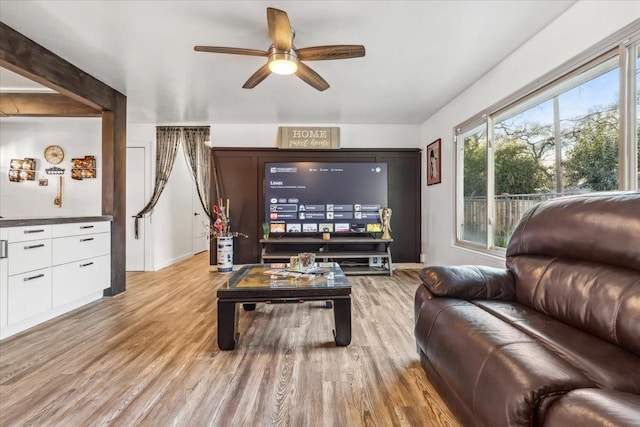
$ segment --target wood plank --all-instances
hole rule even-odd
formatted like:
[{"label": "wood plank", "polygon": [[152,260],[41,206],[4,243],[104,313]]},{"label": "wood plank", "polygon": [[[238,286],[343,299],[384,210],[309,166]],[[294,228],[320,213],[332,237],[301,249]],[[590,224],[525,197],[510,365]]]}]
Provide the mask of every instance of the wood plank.
[{"label": "wood plank", "polygon": [[126,222],[129,218],[125,217],[126,207],[126,150],[126,96],[115,92],[114,110],[103,112],[102,127],[102,167],[103,171],[102,184],[102,215],[113,215],[111,250],[111,287],[104,292],[106,296],[116,295],[126,290]]},{"label": "wood plank", "polygon": [[0,342],[0,420],[3,425],[241,425],[404,426],[415,425],[460,426],[428,380],[418,361],[413,334],[413,296],[419,281],[416,270],[398,270],[393,277],[352,277],[353,341],[348,347],[336,347],[333,341],[333,313],[321,302],[298,304],[259,304],[254,312],[240,311],[240,343],[235,351],[221,352],[216,347],[216,290],[223,285],[229,275],[209,271],[207,253],[203,253],[157,272],[128,274],[126,294],[103,299]]},{"label": "wood plank", "polygon": [[5,93],[0,93],[0,114],[7,116],[68,117],[100,117],[102,112],[61,94],[53,93]]}]

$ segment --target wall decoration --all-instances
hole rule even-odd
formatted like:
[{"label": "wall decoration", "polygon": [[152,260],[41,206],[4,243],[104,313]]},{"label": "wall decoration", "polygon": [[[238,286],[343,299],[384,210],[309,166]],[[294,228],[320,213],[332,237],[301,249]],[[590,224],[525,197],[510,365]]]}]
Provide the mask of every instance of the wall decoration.
[{"label": "wall decoration", "polygon": [[441,139],[437,139],[437,140],[427,146],[426,154],[427,168],[427,185],[431,185],[441,183]]},{"label": "wall decoration", "polygon": [[86,156],[83,158],[76,158],[72,159],[72,173],[71,178],[78,180],[96,178],[96,165],[95,156]]},{"label": "wall decoration", "polygon": [[61,208],[62,206],[63,186],[63,176],[59,176],[58,179],[59,179],[58,183],[56,199],[55,197],[54,201],[54,205],[55,205]]},{"label": "wall decoration", "polygon": [[45,170],[46,174],[51,175],[63,175],[66,169],[55,166],[54,167],[46,168]]},{"label": "wall decoration", "polygon": [[31,158],[25,158],[23,159],[11,159],[10,163],[9,178],[10,182],[18,182],[26,180],[35,180],[36,163],[35,159]]},{"label": "wall decoration", "polygon": [[303,149],[307,150],[320,149],[340,149],[340,127],[294,127],[280,126],[278,129],[279,136],[278,141],[278,147],[282,149]]},{"label": "wall decoration", "polygon": [[43,176],[39,179],[39,186],[48,186],[48,179]]},{"label": "wall decoration", "polygon": [[64,158],[64,153],[63,149],[59,146],[55,145],[52,145],[45,148],[44,155],[45,160],[50,163],[55,165],[61,163]]}]

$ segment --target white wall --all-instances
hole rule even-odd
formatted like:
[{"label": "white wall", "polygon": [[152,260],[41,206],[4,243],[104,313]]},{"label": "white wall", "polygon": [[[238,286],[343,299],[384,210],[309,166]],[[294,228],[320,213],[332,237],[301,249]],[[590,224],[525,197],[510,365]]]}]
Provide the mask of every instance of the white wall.
[{"label": "white wall", "polygon": [[192,197],[194,183],[189,172],[181,144],[178,150],[173,169],[169,180],[155,208],[151,218],[151,223],[153,231],[154,253],[154,266],[156,270],[162,268],[189,257],[193,254],[192,250],[193,236],[193,220]]},{"label": "white wall", "polygon": [[[144,217],[145,227],[145,270],[155,271],[192,256],[193,226],[192,191],[194,184],[181,145],[179,145],[173,169],[168,182],[153,212]],[[129,123],[127,127],[127,147],[142,146],[149,149],[148,165],[141,165],[148,173],[149,190],[148,197],[152,195],[155,177],[155,125]]]},{"label": "white wall", "polygon": [[[44,118],[19,117],[0,119],[0,217],[85,216],[101,215],[102,186],[101,149],[102,137],[101,118]],[[58,175],[47,175],[43,169],[54,166],[44,160],[44,149],[50,145],[58,145],[64,149],[64,160],[56,166],[64,168],[62,208],[53,204],[57,191]],[[20,159],[30,157],[36,159],[36,181],[9,182],[8,175],[11,159]],[[97,178],[93,179],[75,180],[71,179],[71,159],[85,156],[90,155],[96,156]],[[39,186],[38,181],[43,176],[48,179],[48,186]]]},{"label": "white wall", "polygon": [[452,139],[454,127],[486,108],[534,81],[640,17],[640,2],[622,1],[580,1],[466,90],[426,121],[421,128],[421,140],[427,143],[442,137],[442,183],[424,188],[423,195],[423,250],[426,256],[425,264],[484,264],[504,268],[504,259],[455,247],[455,156]]}]

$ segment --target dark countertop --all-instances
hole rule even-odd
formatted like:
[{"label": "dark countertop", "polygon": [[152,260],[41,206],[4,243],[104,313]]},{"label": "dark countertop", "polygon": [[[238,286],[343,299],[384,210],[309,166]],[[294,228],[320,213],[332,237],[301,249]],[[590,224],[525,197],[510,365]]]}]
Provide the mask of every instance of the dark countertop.
[{"label": "dark countertop", "polygon": [[0,218],[0,228],[33,225],[58,224],[69,223],[87,222],[108,221],[112,221],[113,217],[109,215],[104,215],[102,216],[64,216],[54,217],[56,216],[48,217],[26,217],[18,218],[14,217],[10,218]]}]

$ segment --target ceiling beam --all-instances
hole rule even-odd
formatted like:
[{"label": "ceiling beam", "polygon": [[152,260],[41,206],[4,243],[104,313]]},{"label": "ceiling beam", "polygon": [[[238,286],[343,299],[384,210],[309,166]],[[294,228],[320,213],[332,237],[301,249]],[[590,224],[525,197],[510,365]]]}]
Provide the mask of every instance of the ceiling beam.
[{"label": "ceiling beam", "polygon": [[102,112],[87,105],[79,102],[57,93],[0,93],[0,115],[5,116],[34,116],[47,117],[51,116],[60,117],[100,117]]}]

